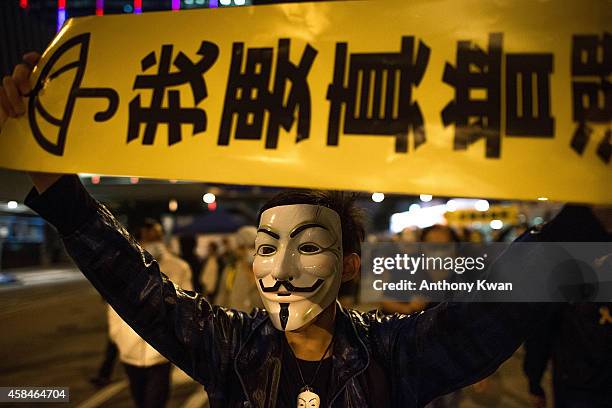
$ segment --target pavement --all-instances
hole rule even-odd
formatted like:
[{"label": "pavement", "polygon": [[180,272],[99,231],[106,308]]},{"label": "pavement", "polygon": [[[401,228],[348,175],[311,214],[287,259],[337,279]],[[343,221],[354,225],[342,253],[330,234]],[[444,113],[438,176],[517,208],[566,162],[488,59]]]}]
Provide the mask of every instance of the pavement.
[{"label": "pavement", "polygon": [[[59,406],[90,407],[133,407],[127,380],[121,364],[116,364],[111,384],[101,389],[94,387],[88,380],[95,375],[102,360],[107,340],[106,307],[100,296],[78,270],[72,267],[5,271],[14,276],[18,282],[0,285],[0,327],[2,331],[0,338],[0,386],[70,386],[70,404],[44,403],[45,407]],[[172,377],[172,390],[168,408],[182,407],[193,408],[207,407],[207,397],[202,387],[181,371],[175,368]],[[3,407],[12,405],[22,408],[28,404],[0,404]]]},{"label": "pavement", "polygon": [[[82,408],[105,407],[129,408],[134,406],[129,393],[128,383],[120,363],[115,367],[112,383],[100,390],[89,383],[89,379],[95,375],[103,357],[107,336],[105,303],[81,273],[73,267],[68,266],[59,268],[7,271],[16,278],[16,282],[0,284],[0,386],[70,386],[70,404],[45,404],[45,406],[73,406]],[[461,408],[503,407],[515,408],[530,407],[526,381],[521,371],[522,350],[518,350],[495,374],[482,384],[470,387],[462,392]],[[168,408],[182,407],[193,408],[208,407],[208,400],[203,387],[175,368],[172,375],[172,390]],[[20,408],[26,405],[22,403],[13,405]],[[544,382],[549,382],[549,372]],[[0,403],[2,407],[12,405]]]}]

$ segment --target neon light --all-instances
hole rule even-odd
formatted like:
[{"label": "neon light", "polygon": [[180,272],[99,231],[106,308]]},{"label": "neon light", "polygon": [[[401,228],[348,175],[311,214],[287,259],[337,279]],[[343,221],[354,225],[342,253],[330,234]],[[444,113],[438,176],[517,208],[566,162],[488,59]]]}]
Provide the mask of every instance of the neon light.
[{"label": "neon light", "polygon": [[64,23],[66,17],[66,13],[65,10],[61,9],[58,10],[57,21],[57,31],[60,31]]},{"label": "neon light", "polygon": [[172,4],[171,7],[173,11],[179,10],[180,8],[180,0],[172,0]]},{"label": "neon light", "polygon": [[209,3],[209,8],[217,8],[218,6],[218,0],[210,0]]},{"label": "neon light", "polygon": [[66,0],[58,0],[57,21],[57,31],[59,31],[63,25],[66,18],[66,9],[65,11],[66,5]]},{"label": "neon light", "polygon": [[19,3],[21,8],[27,8],[28,6],[28,0],[20,0]]},{"label": "neon light", "polygon": [[96,15],[100,16],[104,14],[104,0],[96,0]]},{"label": "neon light", "polygon": [[142,12],[142,0],[134,0],[134,14],[141,14]]}]

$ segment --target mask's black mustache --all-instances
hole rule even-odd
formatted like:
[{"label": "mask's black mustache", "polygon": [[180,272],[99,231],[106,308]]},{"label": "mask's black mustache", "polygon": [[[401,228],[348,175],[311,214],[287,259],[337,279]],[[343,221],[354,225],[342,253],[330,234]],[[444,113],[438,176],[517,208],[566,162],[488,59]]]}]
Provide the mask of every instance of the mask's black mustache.
[{"label": "mask's black mustache", "polygon": [[269,287],[265,287],[262,279],[259,279],[259,283],[261,288],[263,292],[275,292],[279,291],[280,287],[283,286],[287,291],[292,292],[311,292],[317,289],[323,284],[324,280],[319,278],[314,284],[309,287],[297,287],[293,285],[290,281],[286,280],[278,280],[273,286]]}]

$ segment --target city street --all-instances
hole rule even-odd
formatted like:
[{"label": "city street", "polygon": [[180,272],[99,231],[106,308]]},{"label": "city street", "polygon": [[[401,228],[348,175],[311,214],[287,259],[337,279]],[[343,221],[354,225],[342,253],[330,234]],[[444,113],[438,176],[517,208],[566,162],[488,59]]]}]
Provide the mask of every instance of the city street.
[{"label": "city street", "polygon": [[[112,384],[99,390],[89,383],[89,378],[94,376],[102,360],[106,341],[106,310],[102,299],[77,270],[66,269],[39,272],[29,271],[15,274],[25,285],[0,287],[0,326],[3,332],[0,338],[0,386],[68,386],[70,390],[70,406],[87,407],[132,407],[127,381],[120,363],[115,366]],[[206,397],[201,387],[175,368],[173,376],[173,388],[169,407],[206,407]],[[13,405],[23,407],[24,403]],[[66,404],[45,404],[61,406]]]}]

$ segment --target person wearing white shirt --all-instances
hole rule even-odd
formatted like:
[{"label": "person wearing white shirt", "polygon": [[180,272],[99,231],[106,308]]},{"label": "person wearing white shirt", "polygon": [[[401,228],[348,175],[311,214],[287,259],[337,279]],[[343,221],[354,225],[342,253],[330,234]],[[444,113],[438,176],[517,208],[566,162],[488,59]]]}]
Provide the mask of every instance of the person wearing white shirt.
[{"label": "person wearing white shirt", "polygon": [[[117,345],[119,352],[119,357],[124,366],[129,379],[132,396],[138,408],[151,408],[164,407],[168,399],[170,390],[170,383],[171,363],[146,342],[126,323],[119,316],[112,308],[108,305],[108,321],[110,338]],[[177,286],[184,290],[192,290],[191,271],[189,265],[184,261],[170,252],[163,242],[163,232],[160,224],[154,220],[146,220],[137,232],[138,238],[143,248],[152,254],[159,264],[160,270]]]}]

